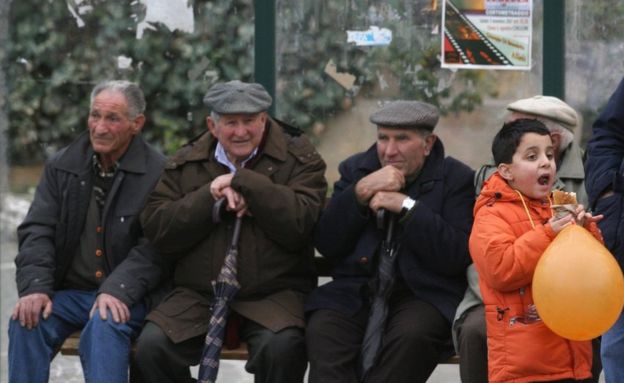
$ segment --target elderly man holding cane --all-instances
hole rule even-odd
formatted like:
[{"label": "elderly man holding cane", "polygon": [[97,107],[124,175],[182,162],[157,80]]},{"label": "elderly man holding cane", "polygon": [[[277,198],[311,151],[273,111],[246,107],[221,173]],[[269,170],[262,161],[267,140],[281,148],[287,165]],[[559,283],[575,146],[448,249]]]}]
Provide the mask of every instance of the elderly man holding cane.
[{"label": "elderly man holding cane", "polygon": [[[144,379],[151,382],[192,382],[188,366],[201,363],[202,373],[219,359],[200,357],[205,344],[223,340],[206,338],[215,295],[213,280],[218,284],[236,219],[241,221],[235,272],[231,275],[241,287],[228,302],[230,325],[239,321],[238,334],[248,343],[249,355],[246,370],[255,375],[255,382],[302,382],[307,363],[304,342],[303,300],[316,284],[313,267],[312,231],[323,205],[326,191],[325,164],[309,141],[296,129],[279,124],[266,113],[273,100],[261,85],[231,81],[214,85],[205,95],[204,102],[212,111],[207,123],[208,131],[180,149],[169,161],[142,214],[146,234],[164,258],[174,264],[173,291],[147,318],[148,322],[138,340],[137,362]],[[216,202],[225,197],[228,213],[218,220],[212,218]]]},{"label": "elderly man holding cane", "polygon": [[[377,125],[377,141],[369,150],[354,155],[340,164],[340,179],[336,182],[331,200],[322,215],[315,240],[320,254],[334,261],[333,281],[316,289],[305,304],[309,317],[306,338],[310,363],[310,382],[425,382],[441,358],[447,357],[452,353],[451,336],[451,319],[466,287],[465,270],[470,262],[467,244],[472,222],[472,209],[474,200],[473,171],[461,162],[445,155],[442,143],[433,132],[438,120],[438,111],[435,106],[419,101],[393,101],[371,115],[370,120]],[[380,210],[391,216],[379,229],[378,218]],[[380,297],[386,302],[379,305]]]}]

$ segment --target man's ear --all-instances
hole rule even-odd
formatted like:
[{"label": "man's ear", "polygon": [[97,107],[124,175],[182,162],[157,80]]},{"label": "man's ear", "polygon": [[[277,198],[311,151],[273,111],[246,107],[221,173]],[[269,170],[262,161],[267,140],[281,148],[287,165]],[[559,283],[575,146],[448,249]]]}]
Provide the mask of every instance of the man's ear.
[{"label": "man's ear", "polygon": [[425,139],[425,156],[427,156],[430,154],[433,147],[437,139],[437,136],[434,134],[429,134]]},{"label": "man's ear", "polygon": [[511,164],[502,163],[498,165],[497,169],[499,173],[505,180],[509,181],[513,181],[513,176],[511,172]]},{"label": "man's ear", "polygon": [[560,152],[559,151],[559,148],[562,140],[562,136],[561,133],[557,132],[551,132],[550,134],[551,140],[553,144],[553,148],[554,148],[556,153]]},{"label": "man's ear", "polygon": [[133,121],[132,131],[134,135],[138,134],[142,129],[144,125],[146,119],[144,115],[140,113]]},{"label": "man's ear", "polygon": [[214,137],[216,138],[216,124],[214,120],[210,117],[206,117],[206,122],[207,128]]}]

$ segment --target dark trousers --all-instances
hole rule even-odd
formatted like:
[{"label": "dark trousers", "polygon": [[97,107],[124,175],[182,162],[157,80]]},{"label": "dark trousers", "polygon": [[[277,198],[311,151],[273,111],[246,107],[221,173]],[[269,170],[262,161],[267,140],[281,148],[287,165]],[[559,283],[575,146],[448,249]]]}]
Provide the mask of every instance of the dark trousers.
[{"label": "dark trousers", "polygon": [[[488,372],[487,357],[487,339],[484,309],[484,305],[478,305],[469,310],[456,322],[455,327],[457,332],[458,350],[460,361],[460,375],[462,383],[487,383]],[[592,340],[593,357],[592,364],[592,378],[584,381],[590,383],[597,383],[602,370],[602,366],[600,358],[600,338]],[[564,380],[560,383],[567,382],[577,382],[574,380]]]},{"label": "dark trousers", "polygon": [[[244,368],[254,375],[254,382],[259,383],[302,383],[307,365],[303,329],[295,328],[288,328],[275,333],[254,322],[245,320],[241,329],[241,338],[248,344],[249,358]],[[189,366],[198,364],[200,359],[204,341],[204,336],[200,336],[178,343],[173,343],[166,335],[162,329],[152,322],[147,322],[137,342],[136,365],[139,369],[142,381],[147,382],[167,382],[186,383],[196,381],[190,376]]]},{"label": "dark trousers", "polygon": [[484,305],[478,305],[466,312],[462,318],[457,321],[455,325],[458,345],[458,352],[460,360],[459,370],[462,383],[488,383],[487,340],[486,327],[484,309]]},{"label": "dark trousers", "polygon": [[[407,382],[412,383],[425,382],[435,368],[440,359],[448,350],[450,339],[450,327],[447,321],[431,304],[415,299],[411,294],[397,299],[391,299],[388,320],[379,357],[376,364],[371,369],[367,383],[394,383]],[[320,310],[313,312],[309,319],[306,331],[306,340],[310,364],[309,383],[358,383],[357,372],[360,349],[368,317],[368,309],[359,311],[355,316],[347,316],[332,310]]]}]

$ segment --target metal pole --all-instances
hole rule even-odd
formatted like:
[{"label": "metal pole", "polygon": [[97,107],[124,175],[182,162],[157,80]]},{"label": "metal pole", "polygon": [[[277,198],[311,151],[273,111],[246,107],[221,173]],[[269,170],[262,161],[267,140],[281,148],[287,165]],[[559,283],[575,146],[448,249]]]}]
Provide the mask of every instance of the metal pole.
[{"label": "metal pole", "polygon": [[543,22],[543,94],[557,97],[561,99],[565,99],[565,0],[543,0],[544,13]]},{"label": "metal pole", "polygon": [[255,45],[254,49],[255,59],[255,81],[263,85],[272,97],[274,101],[269,111],[272,116],[275,112],[276,70],[276,11],[275,0],[254,0],[255,16]]}]

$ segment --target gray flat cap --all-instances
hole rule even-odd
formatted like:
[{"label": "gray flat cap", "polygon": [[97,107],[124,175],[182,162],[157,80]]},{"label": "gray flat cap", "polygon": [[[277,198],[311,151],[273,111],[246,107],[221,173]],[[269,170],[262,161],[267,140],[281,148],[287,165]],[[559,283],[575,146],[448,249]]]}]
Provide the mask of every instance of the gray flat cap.
[{"label": "gray flat cap", "polygon": [[268,110],[272,102],[272,98],[268,93],[263,86],[257,83],[246,83],[236,80],[223,83],[217,83],[208,90],[203,99],[204,104],[214,112],[221,114],[252,114],[262,112]]},{"label": "gray flat cap", "polygon": [[387,104],[370,116],[370,121],[375,124],[381,126],[403,128],[418,128],[432,131],[437,123],[439,118],[439,113],[437,107],[427,103],[418,101],[398,100]]},{"label": "gray flat cap", "polygon": [[578,123],[577,113],[568,104],[556,97],[538,95],[533,97],[519,100],[512,103],[507,106],[507,109],[513,112],[517,112],[535,115],[553,120],[560,123],[565,128],[573,132]]}]

